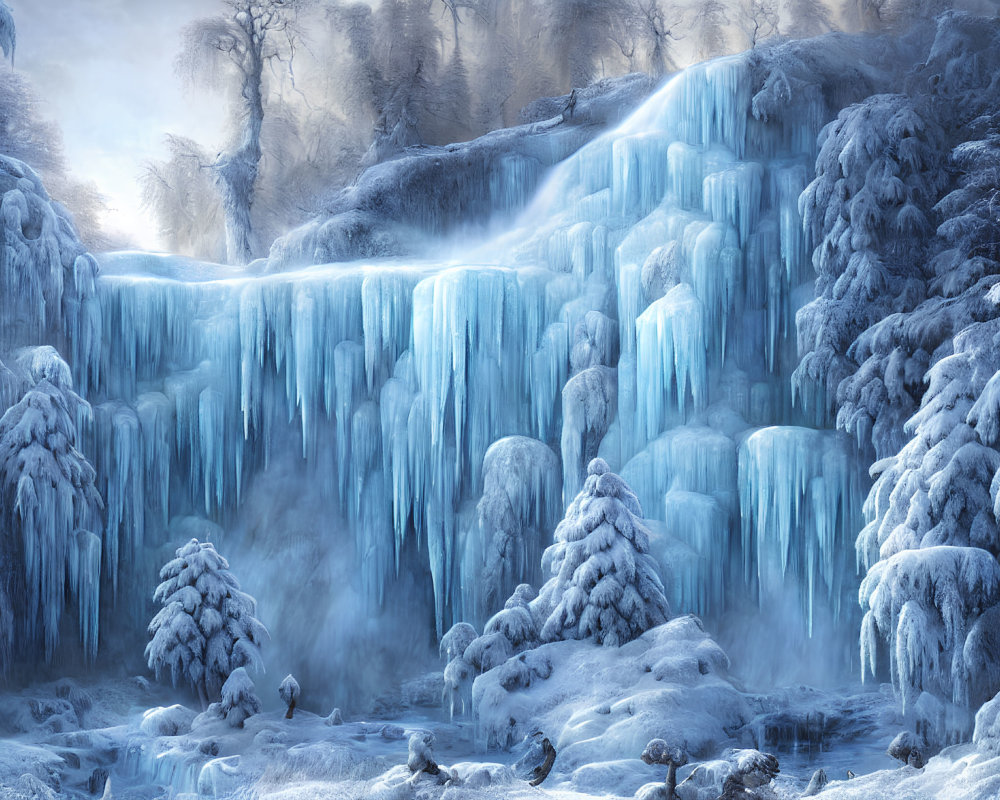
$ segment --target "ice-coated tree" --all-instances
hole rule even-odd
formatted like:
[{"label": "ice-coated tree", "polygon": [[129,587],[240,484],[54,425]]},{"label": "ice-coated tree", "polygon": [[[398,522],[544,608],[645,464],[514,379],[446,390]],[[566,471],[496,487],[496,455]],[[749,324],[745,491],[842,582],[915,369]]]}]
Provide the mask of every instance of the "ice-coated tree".
[{"label": "ice-coated tree", "polygon": [[212,704],[213,708],[231,727],[242,728],[246,719],[261,712],[261,704],[255,692],[255,685],[244,667],[237,667],[227,678],[221,688],[221,701],[216,704]]},{"label": "ice-coated tree", "polygon": [[[926,58],[907,76],[907,96],[877,96],[844,114],[866,114],[894,143],[885,162],[877,149],[866,152],[854,136],[822,142],[835,182],[820,175],[803,198],[809,222],[820,230],[821,244],[815,256],[824,296],[805,309],[799,323],[818,335],[809,341],[811,366],[839,364],[847,374],[837,386],[838,423],[881,456],[865,509],[868,522],[857,539],[858,562],[868,571],[861,588],[863,661],[871,672],[887,671],[909,707],[915,710],[929,737],[938,741],[967,736],[973,711],[1000,687],[1000,574],[998,526],[1000,483],[1000,361],[997,344],[1000,333],[1000,223],[995,212],[1000,133],[995,76],[1000,68],[1000,22],[950,12],[940,17]],[[914,203],[927,222],[939,221],[935,232],[922,225],[909,238],[880,235],[878,227]],[[873,213],[852,206],[871,187],[878,202]],[[859,165],[865,170],[864,188],[857,187],[848,173]],[[822,272],[847,254],[847,269]],[[952,150],[950,169],[935,151]],[[863,250],[880,257],[861,259]]]},{"label": "ice-coated tree", "polygon": [[300,693],[300,687],[296,679],[290,673],[282,680],[278,690],[280,699],[287,705],[286,719],[292,719],[293,715]]},{"label": "ice-coated tree", "polygon": [[[877,95],[846,109],[821,132],[815,177],[799,200],[805,226],[816,247],[812,260],[817,273],[816,298],[797,313],[800,363],[792,378],[798,401],[821,422],[834,411],[840,383],[857,371],[856,355],[849,352],[852,343],[867,327],[891,314],[910,311],[926,297],[926,250],[933,228],[930,223],[931,210],[946,179],[940,152],[944,141],[942,129],[914,99],[905,95]],[[892,374],[862,376],[863,384],[846,388],[838,423],[864,443],[871,439],[879,456],[891,454],[902,444],[898,430],[920,401],[922,369],[906,360],[920,355],[903,356],[884,365]],[[894,413],[874,420],[862,398],[868,398],[876,391]]]},{"label": "ice-coated tree", "polygon": [[[98,640],[97,610],[100,585],[101,541],[93,532],[101,530],[102,499],[95,485],[95,469],[77,447],[77,422],[90,414],[90,406],[74,392],[69,366],[50,346],[19,351],[16,362],[30,388],[0,419],[0,489],[4,535],[0,540],[0,559],[5,565],[0,575],[0,615],[14,624],[0,633],[7,646],[0,642],[0,656],[10,651],[14,635],[27,644],[42,641],[45,660],[50,660],[58,642],[62,615],[68,597],[77,602],[85,654],[90,659],[96,655]],[[0,661],[0,670],[10,665]]]},{"label": "ice-coated tree", "polygon": [[862,657],[874,674],[882,642],[886,642],[891,679],[901,692],[905,706],[911,706],[923,691],[969,713],[963,723],[960,713],[945,714],[948,730],[934,730],[936,736],[952,737],[966,732],[971,723],[971,712],[1000,689],[1000,636],[996,635],[1000,614],[1000,547],[995,500],[1000,495],[998,437],[1000,422],[996,374],[1000,367],[995,343],[1000,332],[1000,319],[971,326],[955,338],[955,354],[941,360],[929,370],[930,384],[920,409],[908,423],[914,438],[882,468],[865,508],[871,520],[857,540],[859,559],[868,570],[860,592],[866,611],[862,626]]},{"label": "ice-coated tree", "polygon": [[262,156],[261,135],[265,114],[265,71],[277,62],[289,63],[294,51],[294,31],[298,13],[310,0],[222,0],[223,14],[195,21],[184,30],[185,44],[179,60],[180,68],[192,77],[217,76],[222,72],[239,108],[239,133],[233,145],[221,153],[212,166],[220,191],[225,215],[227,256],[230,263],[247,264],[256,255],[251,213]]},{"label": "ice-coated tree", "polygon": [[543,570],[551,575],[531,604],[532,610],[545,619],[540,632],[541,641],[567,639],[591,639],[606,646],[620,646],[668,620],[669,610],[655,561],[649,553],[649,536],[642,522],[642,512],[636,496],[622,479],[610,471],[607,463],[598,457],[590,462],[584,487],[570,505],[555,532],[555,542],[543,554]]},{"label": "ice-coated tree", "polygon": [[830,10],[822,0],[785,0],[781,4],[782,15],[784,19],[781,25],[781,32],[793,38],[805,38],[819,35],[835,29]]},{"label": "ice-coated tree", "polygon": [[260,647],[269,634],[257,617],[255,599],[242,591],[227,562],[216,550],[212,543],[192,539],[176,551],[176,557],[160,570],[161,582],[154,594],[154,600],[163,606],[149,624],[150,640],[145,652],[147,662],[158,678],[168,669],[174,686],[182,681],[191,685],[204,706],[219,693],[221,686],[236,669],[243,667],[261,668]]},{"label": "ice-coated tree", "polygon": [[421,125],[426,109],[430,107],[440,59],[439,34],[430,16],[430,4],[419,0],[386,0],[373,9],[368,3],[353,3],[343,7],[333,6],[332,17],[336,30],[346,37],[352,62],[350,78],[357,89],[354,98],[358,109],[370,117],[374,128],[374,139],[362,162],[366,167],[381,162],[405,148],[423,141]]},{"label": "ice-coated tree", "polygon": [[5,57],[9,58],[13,64],[16,45],[16,28],[12,12],[9,6],[2,0],[0,0],[0,47]]}]

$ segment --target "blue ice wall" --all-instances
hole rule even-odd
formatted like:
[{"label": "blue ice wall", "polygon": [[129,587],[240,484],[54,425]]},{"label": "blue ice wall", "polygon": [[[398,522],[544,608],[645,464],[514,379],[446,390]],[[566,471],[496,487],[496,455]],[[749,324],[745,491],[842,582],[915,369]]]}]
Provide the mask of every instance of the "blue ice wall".
[{"label": "blue ice wall", "polygon": [[[628,120],[557,166],[511,229],[487,242],[470,243],[449,261],[349,263],[263,276],[240,276],[224,269],[192,280],[190,264],[134,254],[106,256],[97,286],[102,331],[78,333],[77,379],[95,408],[94,451],[107,505],[105,568],[112,588],[120,567],[151,576],[169,540],[168,523],[176,515],[203,514],[237,530],[258,527],[266,506],[259,494],[298,486],[324,508],[296,529],[312,552],[345,565],[358,618],[389,620],[402,606],[427,601],[426,623],[440,634],[455,619],[481,620],[495,609],[481,607],[476,589],[484,563],[467,556],[498,523],[475,505],[483,490],[483,458],[493,442],[514,434],[542,441],[560,458],[562,493],[541,490],[511,499],[511,526],[559,518],[589,458],[599,453],[633,485],[657,533],[655,544],[675,611],[692,611],[718,621],[735,607],[773,602],[785,628],[807,643],[817,608],[853,641],[856,576],[844,557],[859,526],[862,481],[843,436],[802,426],[792,404],[788,377],[795,365],[794,312],[812,293],[812,271],[797,202],[813,169],[815,136],[826,111],[819,104],[762,122],[750,113],[753,86],[745,58],[727,58],[692,67],[671,79]],[[297,580],[291,562],[284,574],[243,577],[273,631],[282,621],[268,616]],[[232,542],[234,564],[253,562],[249,538]],[[537,580],[537,565],[510,580]]]}]

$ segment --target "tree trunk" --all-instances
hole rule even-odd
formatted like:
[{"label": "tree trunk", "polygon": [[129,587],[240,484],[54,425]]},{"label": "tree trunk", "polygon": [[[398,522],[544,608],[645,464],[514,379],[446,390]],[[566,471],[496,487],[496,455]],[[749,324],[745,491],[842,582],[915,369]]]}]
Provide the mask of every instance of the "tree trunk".
[{"label": "tree trunk", "polygon": [[292,719],[294,710],[296,706],[296,701],[294,698],[289,702],[287,711],[285,717],[287,719]]},{"label": "tree trunk", "polygon": [[225,216],[227,259],[229,263],[245,265],[254,259],[253,234],[251,212],[262,153],[260,140],[264,111],[261,89],[263,62],[260,48],[251,48],[242,81],[242,95],[246,112],[240,143],[234,150],[221,154],[214,166],[216,179],[221,191]]},{"label": "tree trunk", "polygon": [[545,756],[543,763],[534,769],[534,777],[529,783],[530,786],[538,786],[547,778],[554,764],[556,756],[556,751],[547,737],[542,740],[543,751]]},{"label": "tree trunk", "polygon": [[668,772],[666,778],[666,796],[667,800],[675,800],[676,796],[675,792],[676,784],[676,774],[677,766],[672,761],[668,765]]}]

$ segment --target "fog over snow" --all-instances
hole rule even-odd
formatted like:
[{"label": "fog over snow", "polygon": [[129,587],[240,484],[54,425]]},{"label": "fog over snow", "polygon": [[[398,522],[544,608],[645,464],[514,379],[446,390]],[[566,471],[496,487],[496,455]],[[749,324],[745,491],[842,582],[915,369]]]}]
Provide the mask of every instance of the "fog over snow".
[{"label": "fog over snow", "polygon": [[57,121],[63,133],[67,161],[76,177],[95,182],[108,203],[105,227],[142,248],[163,249],[155,220],[141,208],[137,177],[145,161],[165,158],[164,133],[177,133],[206,142],[221,142],[226,105],[210,93],[185,90],[174,69],[183,25],[215,8],[204,0],[11,0],[18,33],[16,67],[28,76],[46,105],[45,116]]}]

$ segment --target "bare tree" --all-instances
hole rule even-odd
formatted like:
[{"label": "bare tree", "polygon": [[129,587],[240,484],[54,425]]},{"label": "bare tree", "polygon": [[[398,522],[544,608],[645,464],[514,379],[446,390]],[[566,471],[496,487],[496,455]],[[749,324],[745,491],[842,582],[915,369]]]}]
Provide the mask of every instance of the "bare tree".
[{"label": "bare tree", "polygon": [[676,6],[663,6],[660,0],[627,0],[613,24],[609,35],[628,62],[629,69],[633,71],[646,71],[656,76],[660,76],[677,68],[671,54],[672,42],[684,38],[676,33],[683,23],[683,16]]},{"label": "bare tree", "polygon": [[698,43],[698,54],[700,58],[704,59],[725,53],[727,45],[726,28],[731,24],[725,6],[721,0],[706,0],[699,7],[693,22],[693,27]]},{"label": "bare tree", "polygon": [[225,257],[225,238],[221,235],[223,213],[220,200],[212,179],[212,159],[195,141],[184,137],[168,135],[165,139],[170,156],[165,162],[147,162],[139,178],[144,206],[152,212],[158,221],[161,235],[170,251],[202,259],[217,261]]},{"label": "bare tree", "polygon": [[777,0],[743,0],[740,11],[740,25],[746,37],[748,48],[754,48],[762,41],[775,34],[778,28],[779,13]]},{"label": "bare tree", "polygon": [[835,26],[832,20],[830,9],[824,4],[823,0],[784,0],[783,9],[786,20],[781,26],[782,32],[794,38],[806,38],[819,35],[833,30]]},{"label": "bare tree", "polygon": [[261,135],[265,112],[265,69],[277,61],[290,65],[295,50],[297,14],[311,0],[222,0],[225,11],[221,15],[196,21],[185,29],[185,46],[180,58],[180,66],[190,76],[205,80],[221,80],[233,90],[240,122],[239,136],[233,146],[219,154],[212,166],[221,194],[225,216],[227,258],[232,263],[247,264],[254,256],[254,238],[251,213],[262,154]]}]

